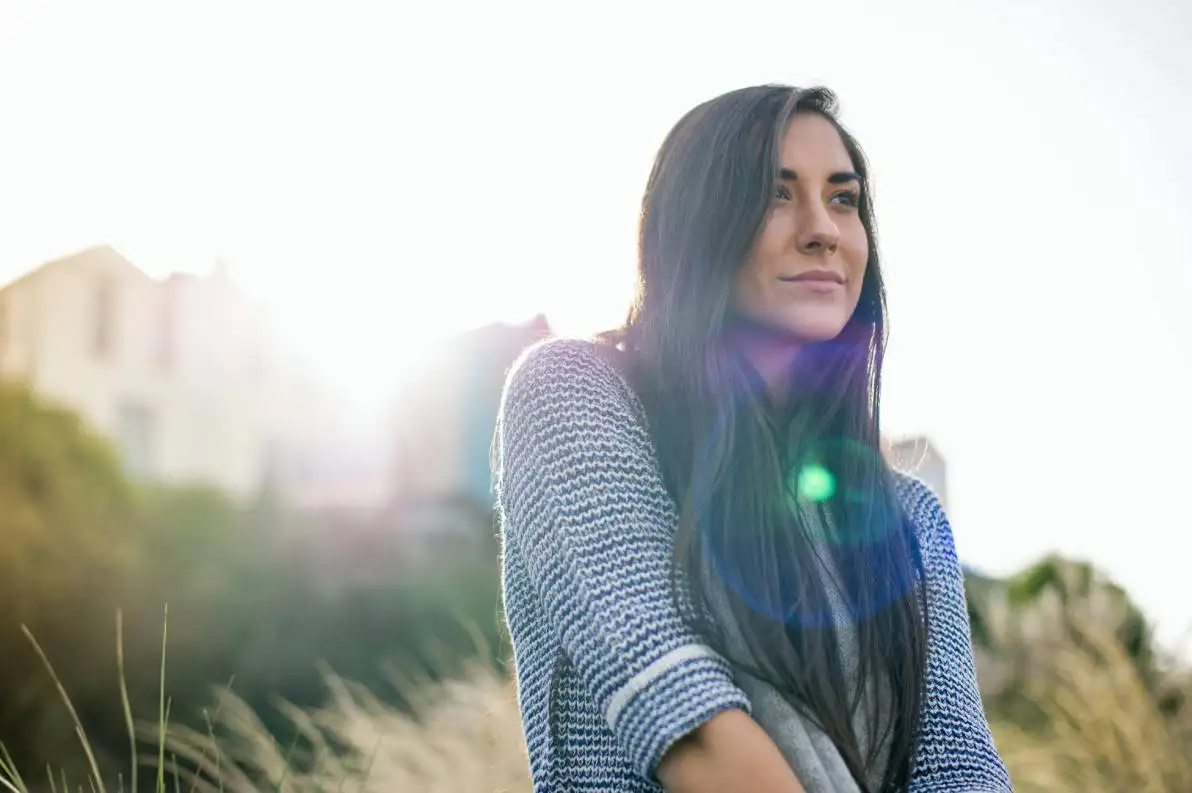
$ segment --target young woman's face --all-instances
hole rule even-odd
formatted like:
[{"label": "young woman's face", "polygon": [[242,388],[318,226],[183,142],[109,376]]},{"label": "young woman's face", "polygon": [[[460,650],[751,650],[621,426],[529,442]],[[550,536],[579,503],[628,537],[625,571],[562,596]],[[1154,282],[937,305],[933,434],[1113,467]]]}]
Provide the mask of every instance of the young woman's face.
[{"label": "young woman's face", "polygon": [[788,334],[805,343],[831,340],[841,332],[857,307],[868,258],[869,241],[858,211],[862,185],[838,132],[830,122],[816,113],[801,113],[792,118],[781,146],[781,175],[775,189],[772,209],[748,258],[738,276],[735,293],[735,309],[750,320]]}]

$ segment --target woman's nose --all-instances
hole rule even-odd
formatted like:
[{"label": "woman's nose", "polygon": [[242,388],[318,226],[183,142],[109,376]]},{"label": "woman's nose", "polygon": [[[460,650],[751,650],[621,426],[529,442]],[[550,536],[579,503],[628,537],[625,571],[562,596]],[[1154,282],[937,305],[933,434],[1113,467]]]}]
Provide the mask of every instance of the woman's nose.
[{"label": "woman's nose", "polygon": [[821,206],[807,211],[802,221],[797,241],[799,252],[810,255],[834,252],[838,246],[839,238],[839,230],[825,209]]}]

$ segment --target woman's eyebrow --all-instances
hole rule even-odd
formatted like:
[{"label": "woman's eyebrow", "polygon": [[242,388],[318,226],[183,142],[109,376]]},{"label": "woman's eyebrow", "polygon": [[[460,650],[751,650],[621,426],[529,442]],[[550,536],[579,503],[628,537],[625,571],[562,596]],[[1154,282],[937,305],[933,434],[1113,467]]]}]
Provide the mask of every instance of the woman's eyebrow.
[{"label": "woman's eyebrow", "polygon": [[[827,181],[832,184],[841,184],[851,182],[862,183],[863,181],[860,175],[851,171],[838,171],[828,176]],[[792,168],[782,167],[779,173],[780,179],[788,181],[796,181],[798,178],[796,171]]]}]

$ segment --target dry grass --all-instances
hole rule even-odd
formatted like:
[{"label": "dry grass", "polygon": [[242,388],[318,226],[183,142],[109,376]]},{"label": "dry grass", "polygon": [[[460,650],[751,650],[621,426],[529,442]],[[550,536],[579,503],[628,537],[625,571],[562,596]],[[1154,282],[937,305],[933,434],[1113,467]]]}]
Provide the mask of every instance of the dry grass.
[{"label": "dry grass", "polygon": [[[504,675],[487,663],[477,662],[456,682],[398,681],[403,693],[418,692],[413,715],[402,714],[381,702],[373,693],[327,672],[328,705],[312,711],[282,707],[303,738],[300,749],[280,746],[253,712],[227,688],[221,691],[207,732],[170,726],[163,751],[139,761],[154,768],[158,790],[303,793],[482,793],[530,791],[525,751],[513,690]],[[1114,635],[1105,611],[1043,601],[1028,615],[998,615],[1003,661],[999,692],[988,692],[995,737],[1020,793],[1192,793],[1192,706],[1167,716],[1159,706],[1154,679],[1146,679]],[[1017,686],[1043,717],[1030,725],[998,711],[996,694]],[[1192,673],[1172,668],[1162,673],[1164,692],[1179,688],[1192,700]],[[140,736],[154,747],[160,743],[161,723],[142,726]],[[0,773],[16,791],[28,790],[10,773]],[[104,790],[94,779],[81,789]]]},{"label": "dry grass", "polygon": [[[443,792],[529,791],[524,747],[513,694],[506,682],[488,666],[475,665],[468,680],[429,688],[417,721],[396,713],[367,693],[329,676],[333,702],[315,713],[290,713],[316,745],[316,771],[304,774],[288,771],[283,752],[236,699],[224,700],[229,714],[235,714],[236,740],[213,742],[208,736],[176,734],[171,750],[184,744],[192,761],[218,748],[225,763],[234,759],[261,774],[254,781],[238,770],[224,775],[224,789],[236,793],[269,788],[300,793],[346,790]],[[994,716],[995,735],[1019,793],[1192,793],[1192,744],[1188,744],[1187,720],[1192,717],[1185,708],[1182,725],[1162,714],[1156,698],[1110,630],[1081,612],[1067,607],[1062,613],[1075,640],[1041,642],[1033,630],[1027,632],[1036,640],[1023,650],[1030,675],[1025,691],[1046,718],[1046,726],[1029,729]],[[350,748],[346,758],[336,758],[325,748],[328,735]],[[1045,612],[1034,617],[1033,628],[1050,621]],[[1180,683],[1192,696],[1187,677]]]},{"label": "dry grass", "polygon": [[[1049,592],[1028,606],[1011,607],[1004,601],[982,604],[999,649],[997,660],[986,659],[982,678],[997,744],[1020,793],[1192,793],[1192,706],[1165,715],[1159,698],[1171,693],[1192,703],[1192,677],[1187,669],[1172,662],[1145,675],[1114,634],[1126,616],[1125,603],[1101,591],[1072,603]],[[998,708],[1009,692],[1038,709],[1034,719],[1013,718]]]},{"label": "dry grass", "polygon": [[492,666],[478,662],[470,666],[465,680],[415,687],[403,681],[402,691],[421,691],[413,715],[401,714],[378,700],[373,693],[328,673],[325,677],[332,698],[326,706],[313,711],[284,708],[303,738],[300,762],[291,762],[291,750],[282,747],[269,735],[255,714],[230,691],[220,692],[221,733],[174,729],[167,743],[168,751],[200,774],[179,771],[187,789],[249,793],[265,789],[289,793],[322,793],[326,791],[356,791],[360,793],[519,793],[530,790],[522,732],[512,686]]},{"label": "dry grass", "polygon": [[1050,648],[1040,667],[1041,674],[1029,683],[1025,693],[1040,708],[1048,722],[1041,730],[1029,730],[1014,724],[994,721],[997,744],[1021,793],[1077,793],[1192,793],[1192,748],[1173,719],[1167,719],[1129,657],[1102,627],[1074,616],[1072,625],[1083,641]]}]

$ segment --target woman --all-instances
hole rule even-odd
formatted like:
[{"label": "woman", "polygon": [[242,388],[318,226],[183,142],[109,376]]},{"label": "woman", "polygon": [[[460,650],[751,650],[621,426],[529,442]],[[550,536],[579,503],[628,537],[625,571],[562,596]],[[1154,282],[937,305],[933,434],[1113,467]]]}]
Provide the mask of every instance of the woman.
[{"label": "woman", "polygon": [[503,530],[505,599],[534,788],[539,791],[797,792],[1010,791],[1010,781],[992,742],[976,684],[962,580],[950,528],[936,497],[918,481],[893,473],[880,454],[879,393],[886,313],[866,164],[856,141],[837,123],[831,92],[764,85],[735,91],[696,107],[675,126],[660,149],[644,196],[640,230],[638,297],[623,330],[599,343],[561,339],[540,344],[522,357],[507,380],[497,437],[497,483]]}]

